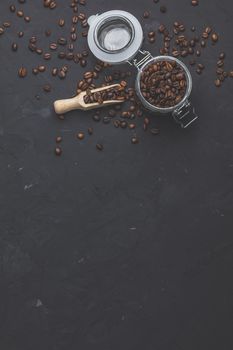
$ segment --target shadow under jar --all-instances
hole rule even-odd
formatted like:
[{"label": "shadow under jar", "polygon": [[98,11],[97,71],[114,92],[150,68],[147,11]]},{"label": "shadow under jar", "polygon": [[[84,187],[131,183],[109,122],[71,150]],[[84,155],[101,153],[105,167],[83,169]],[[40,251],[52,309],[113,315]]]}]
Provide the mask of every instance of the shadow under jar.
[{"label": "shadow under jar", "polygon": [[[171,56],[161,56],[153,57],[150,52],[141,50],[143,39],[143,33],[142,28],[138,20],[130,13],[124,11],[112,10],[99,15],[91,16],[88,20],[89,25],[88,40],[88,44],[90,49],[95,56],[102,61],[112,64],[118,64],[127,63],[136,67],[138,71],[135,84],[136,92],[144,107],[153,112],[164,114],[171,114],[176,122],[183,128],[187,128],[198,118],[192,105],[189,99],[192,89],[192,77],[186,65],[178,59]],[[173,80],[175,74],[181,74],[184,76],[181,80],[183,85],[181,89],[180,96],[177,92],[181,88],[175,88],[179,82],[170,81],[169,78],[164,81],[160,81],[156,80],[157,73],[153,71],[150,72],[154,74],[154,78],[149,77],[150,85],[146,94],[146,89],[142,82],[143,74],[154,65],[160,65],[166,62],[170,68],[170,74]],[[154,99],[150,94],[155,95],[156,103]],[[162,102],[166,98],[166,103]],[[173,93],[176,95],[174,99]]]}]

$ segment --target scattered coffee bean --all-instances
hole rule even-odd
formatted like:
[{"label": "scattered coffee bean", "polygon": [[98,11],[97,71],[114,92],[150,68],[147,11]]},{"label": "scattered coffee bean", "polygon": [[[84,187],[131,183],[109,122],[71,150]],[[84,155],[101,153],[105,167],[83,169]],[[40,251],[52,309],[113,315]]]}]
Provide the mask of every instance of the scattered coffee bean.
[{"label": "scattered coffee bean", "polygon": [[151,129],[150,130],[151,134],[154,135],[158,135],[160,131],[158,128],[153,128]]},{"label": "scattered coffee bean", "polygon": [[93,134],[93,128],[89,127],[88,130],[88,134],[91,135]]},{"label": "scattered coffee bean", "polygon": [[220,79],[216,79],[215,81],[215,85],[216,87],[220,87],[221,86],[221,82]]},{"label": "scattered coffee bean", "polygon": [[199,1],[197,0],[192,0],[191,3],[192,6],[198,6],[199,5]]},{"label": "scattered coffee bean", "polygon": [[211,36],[212,42],[215,43],[219,40],[219,37],[217,33],[213,33]]},{"label": "scattered coffee bean", "polygon": [[55,155],[57,156],[61,156],[62,152],[62,151],[61,147],[56,147],[55,150]]},{"label": "scattered coffee bean", "polygon": [[57,136],[56,139],[56,143],[61,143],[62,141],[62,137],[61,136]]},{"label": "scattered coffee bean", "polygon": [[85,138],[85,134],[83,132],[79,132],[76,136],[79,140],[83,140]]},{"label": "scattered coffee bean", "polygon": [[46,84],[43,86],[43,90],[46,92],[50,92],[51,90],[51,85],[50,84]]},{"label": "scattered coffee bean", "polygon": [[139,139],[135,136],[131,138],[131,143],[134,144],[138,144],[139,143]]},{"label": "scattered coffee bean", "polygon": [[17,43],[12,43],[12,51],[14,51],[14,52],[18,50],[18,46]]},{"label": "scattered coffee bean", "polygon": [[103,151],[103,147],[104,148],[102,144],[98,143],[96,145],[97,150],[102,151]]},{"label": "scattered coffee bean", "polygon": [[166,13],[167,11],[167,7],[165,6],[161,6],[160,9],[161,14],[162,13]]},{"label": "scattered coffee bean", "polygon": [[23,78],[27,76],[27,69],[24,67],[20,67],[18,71],[18,74],[20,78]]}]

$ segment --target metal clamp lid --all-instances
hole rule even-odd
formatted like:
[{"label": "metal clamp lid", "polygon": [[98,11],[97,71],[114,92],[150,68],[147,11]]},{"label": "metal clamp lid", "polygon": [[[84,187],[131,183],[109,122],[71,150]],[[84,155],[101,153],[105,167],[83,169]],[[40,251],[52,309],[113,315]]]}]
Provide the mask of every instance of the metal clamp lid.
[{"label": "metal clamp lid", "polygon": [[194,107],[189,100],[186,100],[184,104],[182,106],[177,109],[176,108],[172,114],[175,121],[184,129],[190,126],[194,121],[198,119],[198,117],[195,111],[195,109]]}]

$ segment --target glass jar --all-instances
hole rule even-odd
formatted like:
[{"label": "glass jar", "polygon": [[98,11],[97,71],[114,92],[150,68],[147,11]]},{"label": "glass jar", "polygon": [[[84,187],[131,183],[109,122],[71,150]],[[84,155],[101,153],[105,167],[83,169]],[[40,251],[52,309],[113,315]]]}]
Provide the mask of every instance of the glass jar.
[{"label": "glass jar", "polygon": [[[193,106],[189,100],[192,89],[192,77],[186,65],[178,59],[171,56],[161,56],[153,57],[150,52],[141,50],[143,39],[143,33],[142,28],[138,20],[130,13],[124,11],[112,10],[99,15],[91,16],[88,20],[89,25],[88,40],[88,44],[90,49],[95,56],[102,61],[112,64],[117,64],[128,63],[136,67],[138,71],[135,84],[136,92],[144,107],[149,110],[161,114],[166,114],[171,113],[174,119],[182,128],[186,128],[192,124],[198,117]],[[150,64],[159,61],[174,61],[183,68],[186,77],[187,85],[186,93],[182,100],[175,106],[167,108],[159,108],[149,103],[142,94],[140,87],[141,76],[146,67]]]}]

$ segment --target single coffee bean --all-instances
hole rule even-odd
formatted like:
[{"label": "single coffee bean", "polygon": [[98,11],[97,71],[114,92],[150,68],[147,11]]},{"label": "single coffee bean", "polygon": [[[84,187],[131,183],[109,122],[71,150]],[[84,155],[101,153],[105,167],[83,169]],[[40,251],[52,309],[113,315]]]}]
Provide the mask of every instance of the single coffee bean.
[{"label": "single coffee bean", "polygon": [[58,74],[58,68],[54,67],[53,69],[52,67],[52,75],[55,76]]},{"label": "single coffee bean", "polygon": [[225,52],[222,52],[221,54],[220,52],[219,59],[221,59],[221,60],[225,59],[226,55]]},{"label": "single coffee bean", "polygon": [[98,143],[96,145],[97,150],[102,151],[103,151],[103,147],[104,148],[102,144]]},{"label": "single coffee bean", "polygon": [[139,139],[135,136],[131,138],[131,143],[134,144],[138,144],[139,143]]},{"label": "single coffee bean", "polygon": [[62,27],[65,25],[65,20],[61,18],[60,20],[59,18],[58,24],[61,28]]},{"label": "single coffee bean", "polygon": [[20,67],[18,71],[18,74],[20,78],[23,78],[27,76],[27,69],[24,67]]},{"label": "single coffee bean", "polygon": [[49,53],[45,53],[43,56],[44,59],[46,60],[50,60],[51,58],[51,54]]},{"label": "single coffee bean", "polygon": [[25,16],[24,18],[25,22],[29,23],[31,21],[31,17],[29,16]]},{"label": "single coffee bean", "polygon": [[57,136],[56,139],[56,143],[61,143],[62,141],[62,137],[61,136]]},{"label": "single coffee bean", "polygon": [[8,21],[3,23],[3,27],[8,28],[11,26],[11,23]]},{"label": "single coffee bean", "polygon": [[216,79],[215,81],[215,85],[216,87],[220,87],[221,86],[221,82],[220,79]]},{"label": "single coffee bean", "polygon": [[150,130],[151,134],[154,135],[158,135],[160,131],[158,128],[153,128],[151,129]]},{"label": "single coffee bean", "polygon": [[39,72],[45,72],[46,68],[44,65],[39,65],[38,68]]},{"label": "single coffee bean", "polygon": [[211,36],[212,42],[215,43],[219,40],[219,37],[217,33],[213,33]]},{"label": "single coffee bean", "polygon": [[76,136],[79,140],[83,140],[85,138],[85,134],[83,132],[79,132]]},{"label": "single coffee bean", "polygon": [[233,78],[233,70],[229,72],[228,75],[229,77]]},{"label": "single coffee bean", "polygon": [[61,156],[62,152],[62,151],[61,147],[56,147],[55,150],[55,155],[57,156]]},{"label": "single coffee bean", "polygon": [[24,36],[24,32],[23,31],[19,31],[21,32],[18,32],[18,37],[20,38]]},{"label": "single coffee bean", "polygon": [[93,128],[89,127],[88,130],[88,134],[91,135],[93,134]]},{"label": "single coffee bean", "polygon": [[96,114],[92,117],[94,121],[99,122],[101,119],[99,115]]},{"label": "single coffee bean", "polygon": [[67,74],[63,71],[65,70],[60,69],[58,73],[58,76],[61,80],[65,79],[66,75]]},{"label": "single coffee bean", "polygon": [[49,47],[50,49],[54,51],[55,50],[57,50],[58,45],[55,43],[51,43]]},{"label": "single coffee bean", "polygon": [[191,3],[192,6],[198,6],[199,5],[199,1],[197,0],[192,0]]},{"label": "single coffee bean", "polygon": [[0,27],[0,35],[2,35],[5,31],[3,27]]},{"label": "single coffee bean", "polygon": [[18,18],[19,17],[23,17],[24,15],[24,14],[22,10],[18,10],[17,13]]},{"label": "single coffee bean", "polygon": [[145,11],[143,14],[143,18],[145,19],[149,18],[150,14],[148,11]]},{"label": "single coffee bean", "polygon": [[166,13],[167,11],[167,7],[165,6],[161,6],[160,9],[161,14],[162,13]]},{"label": "single coffee bean", "polygon": [[12,13],[14,13],[16,11],[16,7],[14,5],[10,5],[10,7],[9,8]]},{"label": "single coffee bean", "polygon": [[18,50],[18,46],[17,43],[12,43],[12,51],[14,51],[14,52]]},{"label": "single coffee bean", "polygon": [[46,92],[50,92],[51,90],[51,85],[50,84],[46,84],[43,86],[43,90]]},{"label": "single coffee bean", "polygon": [[36,75],[40,72],[39,71],[38,68],[33,68],[32,71],[33,74]]},{"label": "single coffee bean", "polygon": [[36,52],[38,55],[42,55],[43,51],[42,49],[38,48],[36,48]]}]

